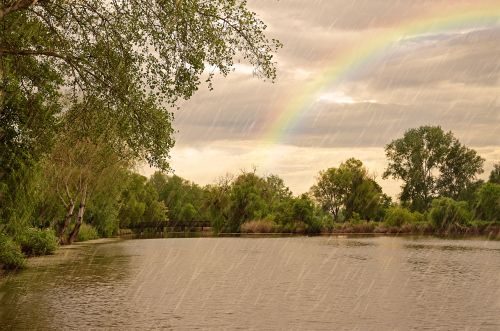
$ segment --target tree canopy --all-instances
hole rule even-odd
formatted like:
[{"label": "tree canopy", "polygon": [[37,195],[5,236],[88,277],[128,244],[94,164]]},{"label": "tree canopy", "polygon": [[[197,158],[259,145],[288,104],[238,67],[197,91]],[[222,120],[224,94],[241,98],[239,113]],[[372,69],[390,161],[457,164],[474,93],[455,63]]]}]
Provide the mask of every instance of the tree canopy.
[{"label": "tree canopy", "polygon": [[337,168],[331,168],[320,172],[316,183],[311,189],[312,194],[325,211],[330,213],[334,219],[338,219],[342,210],[345,217],[350,218],[356,213],[365,219],[375,218],[379,206],[382,202],[382,189],[368,174],[368,172],[359,159],[351,158],[344,162]]},{"label": "tree canopy", "polygon": [[[255,13],[247,9],[245,1],[225,0],[216,1],[184,0],[173,1],[151,0],[102,1],[98,0],[67,1],[63,0],[11,0],[0,2],[0,80],[0,93],[2,108],[2,141],[17,133],[10,132],[25,128],[22,140],[42,145],[46,142],[36,135],[35,141],[23,138],[37,128],[43,131],[58,121],[54,115],[73,103],[83,103],[89,108],[97,108],[106,115],[103,123],[119,127],[117,131],[128,148],[153,165],[164,169],[168,169],[168,152],[173,145],[170,107],[180,98],[189,98],[204,79],[210,85],[216,72],[227,75],[236,61],[244,60],[253,65],[257,76],[272,79],[276,76],[272,53],[281,45],[278,41],[268,39],[264,33],[266,26]],[[44,121],[33,122],[33,116],[43,117]]]},{"label": "tree canopy", "polygon": [[384,174],[384,178],[392,177],[403,181],[402,190],[400,197],[402,202],[409,205],[412,210],[424,211],[430,206],[432,200],[438,196],[447,197],[457,199],[467,187],[473,183],[477,174],[482,172],[484,160],[472,149],[463,146],[451,132],[444,132],[440,126],[422,126],[417,128],[406,131],[403,137],[395,140],[388,144],[385,149],[389,164]]}]

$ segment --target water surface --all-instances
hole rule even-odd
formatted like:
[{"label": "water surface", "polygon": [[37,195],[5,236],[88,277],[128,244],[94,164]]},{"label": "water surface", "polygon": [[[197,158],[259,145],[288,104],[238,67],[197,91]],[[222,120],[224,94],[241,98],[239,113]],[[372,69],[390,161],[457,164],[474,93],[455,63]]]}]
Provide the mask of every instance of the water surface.
[{"label": "water surface", "polygon": [[257,329],[337,329],[379,330],[402,329],[445,329],[500,330],[500,242],[481,240],[446,240],[431,238],[385,237],[341,237],[234,238],[182,238],[125,240],[108,243],[78,245],[60,250],[57,256],[35,260],[29,269],[0,281],[0,325],[5,329],[63,330],[68,329]]}]

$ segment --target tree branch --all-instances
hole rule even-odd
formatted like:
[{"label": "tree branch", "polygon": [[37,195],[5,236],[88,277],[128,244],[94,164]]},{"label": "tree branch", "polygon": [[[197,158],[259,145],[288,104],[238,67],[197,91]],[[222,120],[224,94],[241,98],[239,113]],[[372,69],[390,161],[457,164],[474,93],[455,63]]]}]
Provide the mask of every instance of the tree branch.
[{"label": "tree branch", "polygon": [[29,7],[33,6],[39,2],[43,2],[43,0],[42,1],[36,0],[19,0],[9,3],[11,4],[6,4],[0,7],[0,20],[10,13],[13,12],[20,10],[29,8]]}]

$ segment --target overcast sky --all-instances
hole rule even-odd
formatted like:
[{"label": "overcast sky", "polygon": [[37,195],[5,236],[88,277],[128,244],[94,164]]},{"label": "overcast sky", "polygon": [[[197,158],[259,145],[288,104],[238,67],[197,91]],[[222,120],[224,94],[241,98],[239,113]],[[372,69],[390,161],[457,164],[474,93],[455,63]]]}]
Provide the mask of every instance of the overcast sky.
[{"label": "overcast sky", "polygon": [[175,113],[176,146],[172,151],[172,167],[176,174],[201,184],[208,184],[227,172],[235,173],[255,166],[260,174],[274,173],[282,177],[296,194],[304,192],[312,185],[319,170],[335,166],[350,156],[361,159],[377,179],[387,193],[395,197],[399,191],[399,183],[380,179],[386,163],[383,147],[390,141],[401,136],[407,129],[427,124],[440,125],[446,130],[451,130],[465,144],[476,149],[486,160],[484,178],[494,162],[500,162],[500,22],[478,20],[471,25],[419,35],[406,36],[393,44],[380,56],[349,72],[342,80],[316,91],[295,124],[288,128],[280,141],[265,140],[272,120],[290,106],[290,100],[302,93],[345,53],[358,49],[369,40],[377,38],[421,17],[445,15],[457,8],[475,10],[487,3],[479,1],[454,1],[373,0],[355,1],[333,0],[250,0],[249,5],[268,25],[268,36],[282,40],[284,47],[277,55],[278,78],[274,84],[254,78],[250,66],[240,63],[229,77],[216,79],[213,92],[203,87]]}]

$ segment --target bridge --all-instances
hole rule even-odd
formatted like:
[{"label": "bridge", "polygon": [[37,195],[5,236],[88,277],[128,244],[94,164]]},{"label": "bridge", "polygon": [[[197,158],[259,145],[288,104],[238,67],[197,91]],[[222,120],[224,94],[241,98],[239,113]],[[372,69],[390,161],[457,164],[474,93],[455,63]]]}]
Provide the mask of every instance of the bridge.
[{"label": "bridge", "polygon": [[128,228],[141,231],[146,230],[153,230],[157,232],[172,231],[191,231],[195,230],[202,231],[207,229],[211,227],[210,221],[201,220],[185,221],[177,221],[170,220],[166,221],[152,221],[140,222],[135,224],[131,224]]}]

